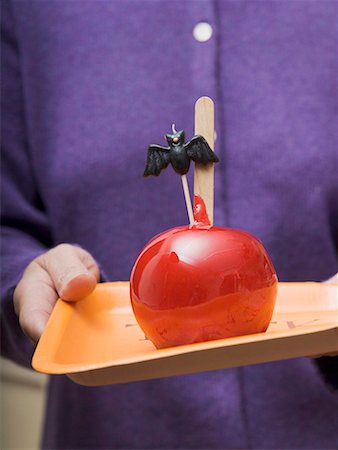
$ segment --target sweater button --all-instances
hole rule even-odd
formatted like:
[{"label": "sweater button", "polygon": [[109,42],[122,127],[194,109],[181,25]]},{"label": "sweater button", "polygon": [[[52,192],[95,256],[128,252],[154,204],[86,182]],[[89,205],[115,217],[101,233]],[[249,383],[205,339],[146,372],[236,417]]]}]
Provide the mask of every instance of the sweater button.
[{"label": "sweater button", "polygon": [[194,26],[193,33],[194,38],[199,42],[205,42],[209,40],[212,36],[213,32],[213,28],[212,27],[209,23],[205,22],[199,22]]}]

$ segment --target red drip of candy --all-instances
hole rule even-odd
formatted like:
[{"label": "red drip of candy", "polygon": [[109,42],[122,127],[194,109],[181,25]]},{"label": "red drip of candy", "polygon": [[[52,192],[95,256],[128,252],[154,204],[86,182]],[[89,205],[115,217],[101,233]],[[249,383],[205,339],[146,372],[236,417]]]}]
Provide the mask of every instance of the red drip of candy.
[{"label": "red drip of candy", "polygon": [[211,227],[211,223],[209,218],[207,212],[206,206],[204,201],[200,195],[194,195],[194,212],[193,210],[194,218],[194,223],[191,228]]}]

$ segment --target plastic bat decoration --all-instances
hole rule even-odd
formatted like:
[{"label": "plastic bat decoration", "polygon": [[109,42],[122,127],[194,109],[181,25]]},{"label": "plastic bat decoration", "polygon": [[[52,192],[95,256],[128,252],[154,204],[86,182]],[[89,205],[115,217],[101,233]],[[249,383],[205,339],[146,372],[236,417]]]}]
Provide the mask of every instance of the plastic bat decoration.
[{"label": "plastic bat decoration", "polygon": [[176,172],[181,175],[185,175],[189,169],[191,160],[204,165],[213,162],[218,162],[219,160],[217,156],[211,149],[204,137],[200,136],[195,136],[185,144],[185,135],[184,131],[174,132],[174,127],[173,129],[174,134],[166,134],[165,137],[169,146],[170,147],[165,147],[158,145],[149,145],[144,177],[151,175],[158,176],[162,170],[166,168],[170,163]]}]

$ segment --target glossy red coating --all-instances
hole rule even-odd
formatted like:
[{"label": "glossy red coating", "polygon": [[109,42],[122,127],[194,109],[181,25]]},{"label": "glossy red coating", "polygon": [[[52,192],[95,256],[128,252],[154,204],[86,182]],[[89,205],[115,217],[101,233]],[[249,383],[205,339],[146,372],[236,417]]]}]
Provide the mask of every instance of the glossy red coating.
[{"label": "glossy red coating", "polygon": [[261,242],[249,233],[240,230],[206,226],[205,219],[200,222],[196,221],[193,225],[171,229],[157,236],[148,243],[139,256],[132,271],[130,283],[132,305],[137,321],[147,337],[152,341],[157,348],[161,348],[265,331],[271,319],[277,292],[277,277],[271,261]]},{"label": "glossy red coating", "polygon": [[207,213],[206,206],[202,198],[198,195],[194,195],[194,210],[193,212],[194,216],[194,220],[195,222],[193,226],[197,227],[202,225],[209,226],[211,225],[211,223]]}]

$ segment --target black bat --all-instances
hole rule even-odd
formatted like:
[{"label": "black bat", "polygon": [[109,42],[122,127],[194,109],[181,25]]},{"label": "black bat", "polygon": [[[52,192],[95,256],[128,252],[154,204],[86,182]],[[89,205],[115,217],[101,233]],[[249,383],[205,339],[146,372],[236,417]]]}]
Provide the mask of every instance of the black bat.
[{"label": "black bat", "polygon": [[171,163],[174,170],[181,175],[185,175],[189,169],[191,160],[201,164],[206,164],[219,161],[218,157],[211,149],[204,137],[200,136],[195,136],[185,144],[185,135],[184,131],[180,131],[173,134],[166,134],[165,137],[169,146],[170,147],[165,147],[158,145],[149,145],[144,177],[151,175],[158,176],[162,170],[166,168]]}]

